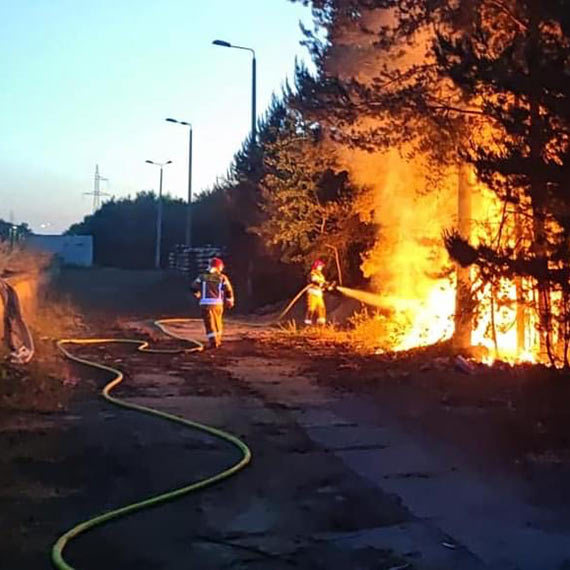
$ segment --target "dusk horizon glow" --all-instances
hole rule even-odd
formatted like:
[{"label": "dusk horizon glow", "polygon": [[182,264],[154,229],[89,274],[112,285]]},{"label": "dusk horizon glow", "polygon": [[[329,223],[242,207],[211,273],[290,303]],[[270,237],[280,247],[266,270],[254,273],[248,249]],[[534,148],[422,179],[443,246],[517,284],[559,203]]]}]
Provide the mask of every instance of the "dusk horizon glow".
[{"label": "dusk horizon glow", "polygon": [[238,4],[228,0],[206,3],[197,10],[181,0],[168,0],[162,3],[139,2],[135,10],[130,3],[106,0],[89,6],[68,0],[49,2],[27,1],[4,6],[6,29],[0,41],[4,84],[0,99],[4,112],[0,120],[0,162],[3,173],[0,190],[0,218],[18,223],[27,222],[37,233],[59,233],[91,213],[95,164],[108,182],[101,182],[101,191],[118,199],[157,189],[156,170],[144,162],[149,158],[161,162],[173,160],[164,178],[164,193],[178,198],[187,199],[188,130],[164,121],[168,116],[193,124],[193,178],[194,196],[211,187],[224,175],[250,130],[251,66],[249,53],[211,45],[217,38],[256,49],[258,65],[257,118],[262,118],[274,93],[278,95],[285,80],[292,77],[296,57],[308,62],[306,51],[300,44],[299,20],[310,20],[309,9],[286,1],[268,3],[262,0],[245,0]]}]

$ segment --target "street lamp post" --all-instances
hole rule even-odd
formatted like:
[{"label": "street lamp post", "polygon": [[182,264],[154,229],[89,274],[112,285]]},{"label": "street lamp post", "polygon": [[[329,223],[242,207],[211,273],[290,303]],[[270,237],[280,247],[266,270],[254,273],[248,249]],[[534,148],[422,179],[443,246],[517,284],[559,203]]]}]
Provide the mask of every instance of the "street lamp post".
[{"label": "street lamp post", "polygon": [[159,163],[149,160],[145,160],[146,163],[152,164],[160,167],[159,191],[157,211],[156,230],[155,253],[155,269],[160,269],[161,263],[161,250],[162,228],[163,209],[162,198],[163,168],[165,166],[172,163],[170,160],[164,163]]},{"label": "street lamp post", "polygon": [[177,120],[172,118],[167,118],[165,121],[178,124],[189,127],[189,147],[188,170],[188,197],[186,217],[185,240],[185,245],[190,248],[192,244],[192,212],[191,208],[192,202],[192,166],[193,144],[193,129],[191,123]]},{"label": "street lamp post", "polygon": [[256,111],[256,55],[254,49],[246,47],[234,45],[226,41],[217,39],[212,42],[215,45],[223,47],[238,49],[249,51],[252,55],[252,88],[251,111],[251,135],[253,144],[256,145],[257,134]]},{"label": "street lamp post", "polygon": [[8,231],[9,237],[10,249],[13,250],[18,240],[18,226],[14,224],[11,224]]}]

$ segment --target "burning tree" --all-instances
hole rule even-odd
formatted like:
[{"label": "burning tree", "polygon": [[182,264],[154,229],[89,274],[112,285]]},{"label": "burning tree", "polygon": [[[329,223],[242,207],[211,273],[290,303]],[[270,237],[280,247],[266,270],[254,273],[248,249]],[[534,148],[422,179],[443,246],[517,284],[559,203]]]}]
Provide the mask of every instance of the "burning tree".
[{"label": "burning tree", "polygon": [[[479,340],[482,332],[489,332],[498,353],[498,337],[514,325],[497,316],[516,306],[518,346],[510,347],[515,352],[532,348],[532,311],[537,311],[542,346],[552,362],[567,361],[567,202],[565,192],[568,134],[568,2],[561,0],[548,2],[497,0],[460,1],[438,0],[313,0],[312,5],[318,32],[307,32],[307,41],[319,67],[318,88],[301,103],[316,113],[327,113],[329,128],[340,144],[375,152],[397,147],[411,165],[424,158],[424,176],[430,183],[425,188],[432,202],[454,169],[458,174],[458,186],[445,195],[459,205],[456,221],[459,230],[449,234],[446,243],[453,258],[476,269],[459,269],[455,316],[456,335],[469,342],[472,327]],[[478,178],[468,181],[470,167]],[[471,308],[477,309],[471,322]],[[475,201],[471,211],[471,192]]]},{"label": "burning tree", "polygon": [[[476,264],[483,279],[497,289],[505,280],[516,283],[518,305],[529,307],[537,313],[541,352],[553,363],[567,366],[570,335],[569,259],[570,201],[568,186],[570,179],[570,3],[565,0],[544,2],[521,0],[514,2],[479,2],[473,11],[470,33],[439,33],[435,45],[439,71],[456,85],[465,96],[477,101],[484,119],[480,125],[486,131],[471,138],[471,145],[465,149],[464,156],[475,168],[479,179],[494,191],[503,204],[499,231],[493,239],[483,239],[475,248],[455,234],[447,236],[446,244],[452,256],[464,265]],[[524,317],[519,309],[519,343],[524,342]]]},{"label": "burning tree", "polygon": [[[458,267],[456,275],[442,247],[441,227],[456,220],[464,237],[469,237],[471,212],[469,173],[460,152],[468,131],[471,110],[458,89],[438,72],[433,47],[433,24],[459,26],[442,9],[435,13],[416,2],[324,0],[312,2],[318,31],[307,31],[307,43],[315,57],[319,72],[314,85],[298,103],[328,126],[331,137],[342,148],[340,152],[356,180],[373,184],[377,193],[376,216],[382,227],[380,238],[363,265],[363,271],[374,279],[386,297],[386,303],[410,322],[410,333],[402,348],[419,343],[434,342],[450,335],[454,327],[449,318],[455,313],[455,340],[461,346],[470,345],[472,325],[469,270]],[[459,284],[454,308],[452,285],[456,280]]]}]

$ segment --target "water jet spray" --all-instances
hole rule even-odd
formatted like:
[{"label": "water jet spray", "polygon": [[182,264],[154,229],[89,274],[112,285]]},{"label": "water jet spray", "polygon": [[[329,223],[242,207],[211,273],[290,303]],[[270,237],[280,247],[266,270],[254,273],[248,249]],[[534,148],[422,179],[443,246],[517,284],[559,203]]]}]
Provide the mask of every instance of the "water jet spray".
[{"label": "water jet spray", "polygon": [[386,308],[386,303],[383,297],[377,294],[366,291],[344,287],[342,286],[337,286],[336,290],[345,296],[359,301],[365,304],[380,308]]}]

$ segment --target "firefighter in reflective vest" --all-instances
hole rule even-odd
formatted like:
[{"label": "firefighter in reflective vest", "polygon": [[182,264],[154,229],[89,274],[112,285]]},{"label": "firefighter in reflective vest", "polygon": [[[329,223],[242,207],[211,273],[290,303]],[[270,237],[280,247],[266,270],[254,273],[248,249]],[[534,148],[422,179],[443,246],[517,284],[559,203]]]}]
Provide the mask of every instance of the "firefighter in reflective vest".
[{"label": "firefighter in reflective vest", "polygon": [[307,291],[307,309],[304,323],[307,325],[311,325],[315,323],[322,326],[326,323],[326,308],[324,300],[324,290],[329,289],[330,285],[327,282],[322,270],[325,264],[322,260],[318,259],[312,264],[308,279],[309,284]]},{"label": "firefighter in reflective vest", "polygon": [[224,267],[223,261],[219,258],[214,258],[210,260],[208,272],[200,275],[195,279],[191,286],[195,296],[199,299],[199,303],[207,337],[210,348],[217,348],[221,345],[223,328],[223,315],[224,307],[230,309],[234,307],[234,295],[232,286],[228,277],[223,273]]}]

